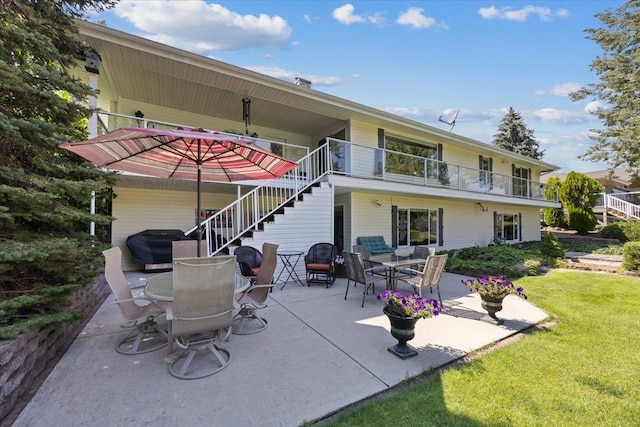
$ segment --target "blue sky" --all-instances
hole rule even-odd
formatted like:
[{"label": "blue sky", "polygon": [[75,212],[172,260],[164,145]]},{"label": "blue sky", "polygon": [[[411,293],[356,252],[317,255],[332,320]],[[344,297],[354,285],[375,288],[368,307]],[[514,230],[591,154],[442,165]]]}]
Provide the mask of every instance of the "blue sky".
[{"label": "blue sky", "polygon": [[573,103],[567,94],[599,79],[590,69],[590,62],[602,53],[598,45],[585,38],[585,29],[603,26],[593,14],[621,6],[625,1],[570,0],[543,1],[450,0],[446,1],[268,1],[141,0],[120,2],[116,8],[90,18],[93,22],[104,21],[107,26],[292,82],[296,76],[311,80],[313,89],[386,111],[446,130],[451,128],[437,119],[456,109],[459,113],[452,132],[490,144],[508,107],[512,106],[520,113],[545,152],[543,160],[561,167],[561,172],[607,169],[605,164],[581,161],[577,157],[590,147],[589,130],[602,127],[588,112],[601,104],[594,100]]}]

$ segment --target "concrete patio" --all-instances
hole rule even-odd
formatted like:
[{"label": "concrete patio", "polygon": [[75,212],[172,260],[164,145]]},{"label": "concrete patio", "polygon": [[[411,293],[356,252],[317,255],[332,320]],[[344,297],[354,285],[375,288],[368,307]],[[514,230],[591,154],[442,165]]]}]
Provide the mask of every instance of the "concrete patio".
[{"label": "concrete patio", "polygon": [[[161,426],[200,425],[229,426],[233,425],[298,426],[306,421],[312,423],[344,407],[386,390],[407,379],[460,358],[475,350],[505,338],[545,319],[547,313],[514,296],[507,297],[499,317],[506,321],[499,327],[480,320],[485,313],[476,294],[471,294],[460,281],[466,277],[444,272],[441,287],[445,308],[439,317],[418,320],[415,338],[408,343],[420,353],[415,357],[402,360],[386,350],[397,342],[390,334],[389,321],[382,312],[382,304],[372,295],[367,296],[364,309],[360,307],[362,297],[361,286],[350,290],[348,298],[344,300],[346,279],[340,279],[329,289],[317,284],[307,287],[291,282],[283,289],[275,287],[262,314],[269,321],[269,327],[261,333],[242,336],[232,335],[229,341],[220,344],[232,353],[232,361],[226,369],[210,377],[190,381],[174,379],[167,371],[167,361],[173,358],[164,350],[129,357],[115,352],[114,346],[123,335],[120,312],[111,295],[90,321],[16,420],[13,426],[115,426],[148,424]],[[147,276],[130,272],[127,276],[135,292],[141,292]],[[409,289],[401,284],[400,290]]]}]

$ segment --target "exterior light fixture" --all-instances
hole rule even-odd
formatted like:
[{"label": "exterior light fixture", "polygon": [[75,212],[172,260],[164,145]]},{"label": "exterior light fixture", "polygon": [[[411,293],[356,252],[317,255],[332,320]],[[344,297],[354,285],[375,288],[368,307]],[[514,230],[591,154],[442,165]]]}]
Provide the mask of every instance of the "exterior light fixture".
[{"label": "exterior light fixture", "polygon": [[490,212],[490,210],[489,206],[484,206],[482,203],[478,202],[477,204],[480,208],[482,212]]}]

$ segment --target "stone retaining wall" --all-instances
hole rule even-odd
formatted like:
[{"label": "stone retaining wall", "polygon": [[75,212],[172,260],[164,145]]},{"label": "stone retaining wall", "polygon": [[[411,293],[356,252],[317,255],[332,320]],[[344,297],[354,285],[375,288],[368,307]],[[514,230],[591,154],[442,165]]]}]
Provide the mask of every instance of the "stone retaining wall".
[{"label": "stone retaining wall", "polygon": [[[83,319],[56,327],[40,328],[35,328],[11,340],[0,340],[0,425],[4,425],[7,417],[14,409],[21,410],[33,391],[68,348],[109,292],[108,286],[102,275],[93,283],[78,290],[70,297],[71,309],[76,310],[82,313]],[[20,406],[20,400],[25,401]]]}]

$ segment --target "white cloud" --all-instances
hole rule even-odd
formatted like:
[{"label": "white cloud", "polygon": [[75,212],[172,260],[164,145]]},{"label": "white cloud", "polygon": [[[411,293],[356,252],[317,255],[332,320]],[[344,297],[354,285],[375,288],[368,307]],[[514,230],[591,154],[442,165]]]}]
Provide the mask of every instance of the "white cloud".
[{"label": "white cloud", "polygon": [[591,114],[595,113],[598,109],[602,109],[605,108],[604,104],[598,101],[590,101],[592,102],[588,102],[584,108],[584,111],[590,114]]},{"label": "white cloud", "polygon": [[334,18],[339,22],[343,24],[348,25],[355,23],[365,23],[366,19],[361,16],[353,14],[355,9],[352,4],[346,4],[335,9],[332,14]]},{"label": "white cloud", "polygon": [[122,1],[112,10],[117,16],[130,22],[138,29],[144,33],[143,37],[162,43],[198,53],[220,50],[236,50],[252,48],[281,48],[286,46],[289,41],[292,31],[287,22],[279,16],[257,15],[241,15],[217,4],[209,4],[201,0],[197,1],[181,2],[165,0],[157,0],[149,1],[133,0],[131,1]]},{"label": "white cloud", "polygon": [[478,11],[482,18],[487,19],[501,19],[522,22],[526,21],[530,15],[537,15],[541,21],[550,21],[554,18],[564,18],[569,16],[569,11],[563,8],[553,11],[549,8],[528,5],[520,9],[514,10],[511,7],[507,6],[499,8],[492,6],[485,8],[480,8]]},{"label": "white cloud", "polygon": [[583,111],[573,111],[561,110],[550,108],[543,108],[522,114],[524,118],[530,118],[534,120],[538,120],[544,122],[556,122],[568,124],[583,123],[590,120],[590,116]]},{"label": "white cloud", "polygon": [[293,83],[296,77],[300,77],[312,82],[312,87],[317,86],[333,86],[341,84],[343,82],[342,78],[335,76],[326,76],[322,75],[306,74],[277,67],[269,67],[260,66],[256,67],[243,67],[245,68],[266,75]]},{"label": "white cloud", "polygon": [[424,9],[416,7],[412,7],[403,12],[400,14],[396,22],[401,25],[409,25],[415,29],[430,28],[436,24],[436,20],[432,17],[425,16],[423,13]]},{"label": "white cloud", "polygon": [[353,5],[348,3],[333,10],[332,16],[339,22],[345,25],[348,25],[356,23],[370,23],[379,26],[383,26],[386,22],[383,12],[378,12],[366,15],[361,15],[355,14],[355,9]]},{"label": "white cloud", "polygon": [[307,22],[308,23],[312,23],[311,18],[308,14],[304,14],[303,16],[303,20]]},{"label": "white cloud", "polygon": [[581,87],[580,83],[570,82],[561,84],[555,85],[548,89],[544,89],[535,91],[535,95],[542,95],[547,94],[555,96],[566,97],[571,93],[578,91]]}]

